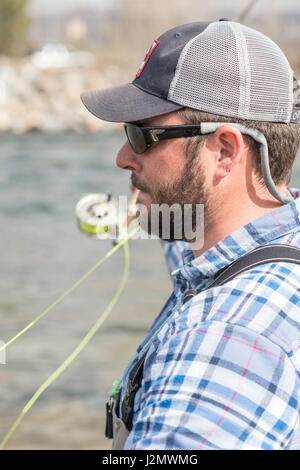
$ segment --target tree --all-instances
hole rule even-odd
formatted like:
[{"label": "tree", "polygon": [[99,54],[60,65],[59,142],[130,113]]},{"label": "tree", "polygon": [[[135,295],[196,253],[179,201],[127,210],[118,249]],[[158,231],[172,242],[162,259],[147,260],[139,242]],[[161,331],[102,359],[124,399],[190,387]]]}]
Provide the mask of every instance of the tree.
[{"label": "tree", "polygon": [[20,55],[26,48],[27,29],[29,22],[26,9],[27,7],[28,0],[0,0],[0,54],[11,55]]}]

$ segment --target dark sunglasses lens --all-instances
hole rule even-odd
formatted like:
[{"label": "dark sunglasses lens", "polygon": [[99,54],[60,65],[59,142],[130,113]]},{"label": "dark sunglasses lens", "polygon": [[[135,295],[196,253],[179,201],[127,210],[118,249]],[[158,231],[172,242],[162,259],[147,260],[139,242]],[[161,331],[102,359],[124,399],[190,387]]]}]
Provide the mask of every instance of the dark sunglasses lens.
[{"label": "dark sunglasses lens", "polygon": [[145,138],[140,128],[137,126],[133,124],[125,124],[125,129],[128,140],[135,152],[141,154],[139,153],[144,153],[147,148]]}]

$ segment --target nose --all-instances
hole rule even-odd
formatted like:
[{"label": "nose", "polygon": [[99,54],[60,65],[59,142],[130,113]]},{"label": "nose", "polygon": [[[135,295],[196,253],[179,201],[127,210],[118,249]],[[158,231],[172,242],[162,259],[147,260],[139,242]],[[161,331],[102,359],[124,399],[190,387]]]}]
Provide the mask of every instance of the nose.
[{"label": "nose", "polygon": [[129,143],[130,142],[126,142],[123,146],[118,153],[116,160],[116,163],[119,168],[128,170],[133,171],[139,174],[142,168],[141,165],[141,160],[142,160],[139,155],[134,152]]}]

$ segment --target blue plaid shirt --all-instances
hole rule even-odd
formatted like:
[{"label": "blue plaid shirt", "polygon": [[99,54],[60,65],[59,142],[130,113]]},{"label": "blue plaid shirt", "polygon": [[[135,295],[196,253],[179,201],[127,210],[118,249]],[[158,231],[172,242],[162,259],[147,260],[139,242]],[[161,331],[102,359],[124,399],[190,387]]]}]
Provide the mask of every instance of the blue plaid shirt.
[{"label": "blue plaid shirt", "polygon": [[264,264],[239,275],[224,285],[201,292],[190,301],[182,305],[184,294],[188,289],[196,287],[204,289],[211,283],[216,273],[246,253],[261,245],[283,243],[300,248],[300,190],[290,189],[295,200],[264,215],[228,236],[195,260],[184,242],[166,243],[165,250],[174,282],[174,291],[151,327],[147,336],[138,349],[124,377],[123,395],[127,382],[128,372],[141,354],[146,344],[157,331],[146,357],[142,385],[135,398],[133,422],[133,428],[125,444],[126,449],[289,449],[300,437],[295,431],[299,426],[300,357],[300,266],[288,263]]}]

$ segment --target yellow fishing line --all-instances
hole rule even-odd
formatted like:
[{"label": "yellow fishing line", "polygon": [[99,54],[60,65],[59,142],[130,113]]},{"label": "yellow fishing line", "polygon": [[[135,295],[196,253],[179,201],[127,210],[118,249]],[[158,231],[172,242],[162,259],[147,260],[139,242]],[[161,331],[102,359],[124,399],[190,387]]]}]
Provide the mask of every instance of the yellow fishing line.
[{"label": "yellow fishing line", "polygon": [[134,235],[140,228],[138,225],[130,234],[115,246],[103,257],[85,274],[74,284],[66,291],[54,302],[39,315],[30,323],[17,334],[7,342],[0,346],[0,352],[8,347],[12,343],[27,331],[33,326],[41,319],[51,310],[57,305],[68,295],[85,280],[105,261],[110,257]]},{"label": "yellow fishing line", "polygon": [[[15,431],[16,430],[26,414],[41,395],[54,381],[71,363],[85,347],[95,334],[103,323],[115,305],[124,289],[128,276],[130,264],[129,249],[127,242],[139,229],[138,226],[129,236],[117,245],[109,252],[109,256],[124,244],[125,264],[124,271],[122,279],[116,292],[109,304],[94,325],[79,344],[67,358],[50,376],[39,388],[25,406],[5,436],[0,444],[0,450],[2,450]],[[94,266],[93,270],[96,269]]]}]

